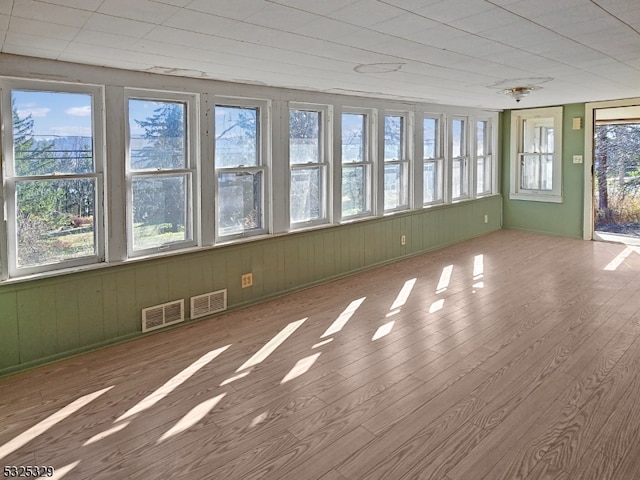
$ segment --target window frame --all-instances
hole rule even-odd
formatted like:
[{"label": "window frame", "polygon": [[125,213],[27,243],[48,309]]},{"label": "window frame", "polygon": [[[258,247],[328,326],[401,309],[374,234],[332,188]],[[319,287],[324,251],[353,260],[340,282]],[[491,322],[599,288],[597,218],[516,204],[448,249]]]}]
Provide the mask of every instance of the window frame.
[{"label": "window frame", "polygon": [[[127,258],[136,258],[191,248],[199,244],[199,215],[198,200],[199,142],[197,138],[199,134],[199,99],[197,94],[152,90],[125,88],[124,92],[125,160],[126,216],[126,230]],[[129,106],[129,100],[138,100],[155,102],[180,103],[185,104],[185,143],[186,155],[184,168],[175,169],[139,170],[132,170],[131,165]],[[134,249],[133,240],[133,182],[135,178],[158,178],[181,175],[187,177],[186,194],[186,219],[185,232],[190,232],[190,238],[181,241],[169,242],[159,245],[146,248]]]},{"label": "window frame", "polygon": [[[213,143],[212,152],[214,192],[214,236],[216,244],[225,243],[268,234],[271,232],[271,146],[271,101],[241,97],[215,96],[212,105],[212,125],[210,125]],[[222,167],[216,167],[216,139],[215,116],[217,107],[258,109],[257,144],[257,150],[259,157],[258,165],[254,166]],[[261,228],[228,234],[220,234],[219,225],[219,176],[225,173],[247,173],[251,174],[262,173],[262,180],[260,200],[261,206]]]},{"label": "window frame", "polygon": [[[382,194],[379,201],[380,209],[385,214],[390,214],[405,211],[410,209],[412,204],[411,197],[412,197],[413,171],[413,142],[409,140],[414,139],[413,132],[413,117],[410,112],[390,110],[385,110],[382,116],[380,137],[381,138],[380,169],[381,184],[379,190]],[[401,186],[401,194],[403,201],[396,207],[387,209],[385,206],[386,200],[386,182],[385,167],[388,165],[399,165],[402,171]],[[402,154],[400,159],[390,160],[386,160],[385,148],[386,146],[386,117],[400,117],[402,127],[400,144]]]},{"label": "window frame", "polygon": [[[293,231],[327,224],[331,222],[332,212],[331,199],[333,198],[332,143],[333,122],[331,106],[327,105],[296,102],[288,102],[287,115],[287,135],[288,185],[289,189],[287,203],[289,210],[289,229]],[[293,171],[316,166],[321,170],[321,203],[320,207],[323,213],[319,218],[306,221],[294,222],[291,218],[291,184]],[[292,110],[315,112],[320,114],[319,131],[319,161],[296,164],[291,162],[290,114]]]},{"label": "window frame", "polygon": [[[494,193],[495,189],[495,161],[493,153],[493,131],[494,125],[492,119],[488,117],[474,117],[474,146],[473,151],[474,177],[473,185],[474,187],[474,196],[477,198],[488,196]],[[485,184],[488,184],[488,189],[481,191],[478,187],[479,173],[479,158],[483,158],[485,162],[485,178]],[[485,123],[483,155],[478,155],[478,123]]]},{"label": "window frame", "polygon": [[[429,201],[425,201],[425,197],[426,187],[423,180],[423,187],[421,203],[423,207],[428,207],[445,203],[446,195],[445,189],[448,172],[448,166],[445,160],[445,118],[443,114],[425,112],[422,116],[422,154],[421,169],[420,174],[424,180],[424,170],[427,163],[433,163],[436,168],[436,190],[438,194],[434,200]],[[435,140],[436,144],[434,150],[436,156],[427,158],[424,151],[424,144],[425,140],[424,133],[424,122],[426,119],[435,120],[436,124]]]},{"label": "window frame", "polygon": [[[563,203],[562,180],[562,149],[563,107],[549,107],[521,110],[515,110],[511,112],[511,124],[510,141],[511,145],[510,172],[510,199],[555,203]],[[552,188],[548,190],[525,189],[521,187],[522,169],[522,157],[529,152],[524,152],[524,121],[537,119],[552,119],[554,131],[554,150],[547,154],[552,156]]]},{"label": "window frame", "polygon": [[[104,206],[106,202],[105,193],[105,110],[104,87],[100,85],[84,84],[75,84],[33,80],[9,79],[0,79],[0,116],[3,120],[2,125],[2,175],[3,187],[0,196],[5,212],[2,232],[2,265],[0,269],[0,279],[4,280],[97,264],[105,262],[105,217]],[[18,175],[15,171],[12,101],[13,90],[38,92],[89,95],[91,99],[93,171],[89,173],[70,174]],[[93,228],[94,232],[94,254],[92,255],[32,266],[18,266],[17,211],[17,186],[20,182],[37,181],[48,181],[82,179],[95,179],[95,196]]]},{"label": "window frame", "polygon": [[[470,117],[462,115],[452,115],[448,123],[449,139],[448,143],[449,147],[449,173],[448,184],[450,185],[449,194],[449,201],[453,203],[468,200],[472,198],[472,181],[470,146]],[[453,147],[454,143],[453,124],[457,121],[463,122],[460,156],[454,157]],[[454,196],[453,174],[454,170],[454,162],[460,162],[461,169],[463,166],[465,171],[461,174],[460,183],[460,196]],[[462,192],[466,186],[466,192]]]},{"label": "window frame", "polygon": [[[341,223],[372,217],[377,214],[377,195],[376,180],[378,176],[376,171],[377,159],[377,137],[376,133],[377,123],[377,110],[373,109],[354,107],[343,107],[340,116],[340,141],[336,143],[340,152],[340,186],[339,197],[340,219]],[[345,215],[342,206],[342,201],[344,185],[344,171],[345,167],[364,167],[365,171],[365,207],[363,211],[352,215]],[[342,121],[343,115],[363,115],[364,119],[363,133],[365,136],[363,144],[364,152],[364,160],[357,162],[343,162],[343,125]]]}]

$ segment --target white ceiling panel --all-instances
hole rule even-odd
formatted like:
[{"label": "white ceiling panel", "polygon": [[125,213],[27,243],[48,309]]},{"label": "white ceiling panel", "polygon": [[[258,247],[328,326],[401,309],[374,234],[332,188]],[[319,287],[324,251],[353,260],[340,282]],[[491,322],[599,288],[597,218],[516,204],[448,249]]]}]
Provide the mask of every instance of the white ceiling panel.
[{"label": "white ceiling panel", "polygon": [[13,0],[13,8],[10,13],[12,17],[26,18],[44,21],[61,25],[65,25],[78,27],[82,27],[92,13],[90,11],[67,7],[66,6],[52,3],[46,3],[35,0]]},{"label": "white ceiling panel", "polygon": [[76,9],[91,11],[96,11],[100,6],[103,2],[103,0],[37,0],[43,3],[47,3],[64,6]]},{"label": "white ceiling panel", "polygon": [[357,2],[358,0],[324,0],[320,1],[298,0],[265,0],[272,3],[289,6],[320,15],[325,15],[331,12]]},{"label": "white ceiling panel", "polygon": [[[521,82],[544,82],[539,90],[526,97],[527,106],[534,106],[640,96],[640,1],[634,0],[188,0],[0,0],[0,52],[137,70],[313,90],[498,108],[512,107],[512,99],[498,94],[490,85],[519,86]],[[354,66],[396,62],[398,71],[362,75],[354,71]]]},{"label": "white ceiling panel", "polygon": [[78,34],[74,40],[75,42],[90,45],[100,46],[103,45],[109,45],[114,48],[128,49],[136,40],[136,38],[123,35],[117,35],[103,32],[87,30],[85,29],[78,33]]},{"label": "white ceiling panel", "polygon": [[333,11],[326,15],[332,18],[355,25],[367,27],[395,18],[404,14],[404,10],[398,8],[381,2],[371,2],[367,0],[361,0],[344,7]]},{"label": "white ceiling panel", "polygon": [[148,0],[104,0],[97,12],[108,15],[136,20],[148,23],[160,24],[179,11],[179,8],[174,6],[155,2]]},{"label": "white ceiling panel", "polygon": [[30,19],[16,17],[11,19],[9,27],[9,31],[16,33],[21,33],[27,35],[31,35],[36,34],[41,37],[50,38],[60,40],[70,41],[76,36],[79,31],[79,27],[74,27]]},{"label": "white ceiling panel", "polygon": [[301,28],[317,19],[317,15],[286,6],[274,4],[267,4],[267,6],[244,18],[243,21],[251,24],[258,25],[280,30],[289,31]]},{"label": "white ceiling panel", "polygon": [[[22,52],[24,48],[31,50],[31,49],[40,47],[45,48],[49,55],[57,56],[61,52],[69,45],[69,42],[64,40],[41,36],[14,32],[10,29],[6,32],[4,45],[6,48]],[[42,40],[46,38],[46,44]]]},{"label": "white ceiling panel", "polygon": [[206,13],[238,20],[242,20],[257,13],[271,4],[264,0],[245,0],[223,1],[199,0],[193,0],[187,4],[186,8],[190,10]]},{"label": "white ceiling panel", "polygon": [[107,15],[98,13],[94,13],[89,18],[84,26],[85,29],[92,31],[97,31],[119,35],[123,35],[133,37],[141,37],[145,35],[153,29],[156,25],[135,20]]},{"label": "white ceiling panel", "polygon": [[448,24],[456,20],[460,20],[466,18],[475,16],[495,9],[496,7],[489,2],[482,0],[450,0],[443,1],[414,10],[418,14],[439,22]]}]

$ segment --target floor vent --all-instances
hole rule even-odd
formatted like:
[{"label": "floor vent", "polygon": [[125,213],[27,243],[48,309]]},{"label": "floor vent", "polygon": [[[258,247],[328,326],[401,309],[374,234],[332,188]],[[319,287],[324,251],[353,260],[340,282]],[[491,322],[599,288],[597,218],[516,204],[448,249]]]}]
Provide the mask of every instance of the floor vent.
[{"label": "floor vent", "polygon": [[183,299],[171,302],[151,307],[142,310],[142,331],[146,332],[184,321],[184,301]]},{"label": "floor vent", "polygon": [[223,311],[227,309],[227,290],[224,289],[219,291],[208,293],[202,295],[191,297],[191,318],[193,319]]}]

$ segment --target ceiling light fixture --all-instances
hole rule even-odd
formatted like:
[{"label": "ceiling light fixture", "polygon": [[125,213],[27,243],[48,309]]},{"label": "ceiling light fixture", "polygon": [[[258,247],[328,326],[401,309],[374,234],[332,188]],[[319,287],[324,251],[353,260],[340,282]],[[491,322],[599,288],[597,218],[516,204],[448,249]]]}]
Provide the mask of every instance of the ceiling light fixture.
[{"label": "ceiling light fixture", "polygon": [[510,96],[518,103],[522,100],[521,99],[528,95],[534,90],[538,90],[542,87],[530,86],[522,86],[518,87],[514,87],[505,89],[499,91],[499,93]]}]

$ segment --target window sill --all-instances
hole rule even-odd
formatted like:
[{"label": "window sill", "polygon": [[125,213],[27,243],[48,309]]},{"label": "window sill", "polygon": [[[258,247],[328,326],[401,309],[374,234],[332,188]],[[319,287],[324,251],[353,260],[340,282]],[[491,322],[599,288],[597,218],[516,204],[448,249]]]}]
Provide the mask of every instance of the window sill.
[{"label": "window sill", "polygon": [[510,193],[509,198],[511,200],[519,200],[539,202],[554,203],[563,203],[563,196],[555,194],[531,193]]}]

